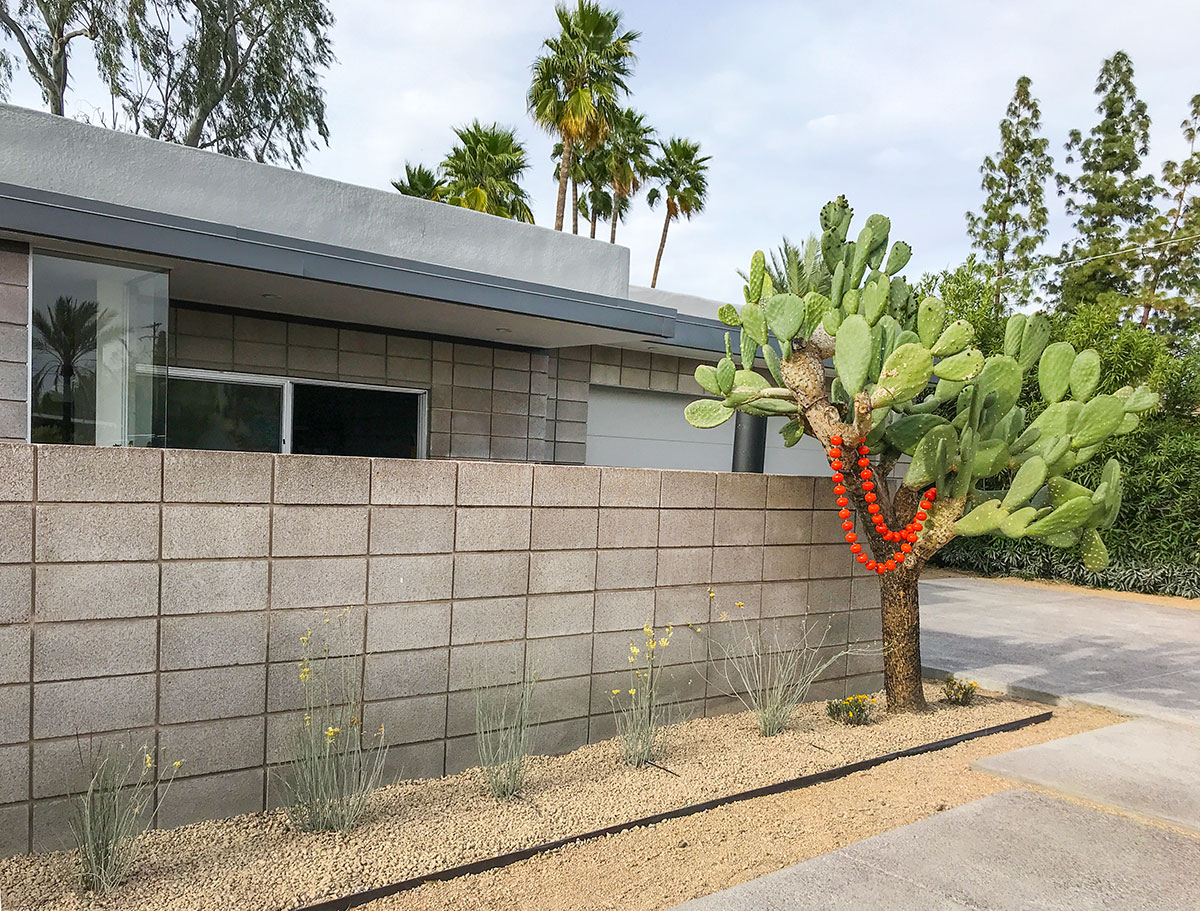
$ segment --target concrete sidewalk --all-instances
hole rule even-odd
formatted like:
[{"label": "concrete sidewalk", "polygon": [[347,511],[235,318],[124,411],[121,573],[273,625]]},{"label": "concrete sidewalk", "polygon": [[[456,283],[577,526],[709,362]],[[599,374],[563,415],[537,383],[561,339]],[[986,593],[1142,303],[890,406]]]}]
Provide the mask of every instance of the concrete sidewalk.
[{"label": "concrete sidewalk", "polygon": [[1200,840],[1021,789],[993,795],[868,839],[775,873],[682,905],[678,911],[909,911],[1027,911],[1044,908],[1065,911],[1193,911],[1200,906]]},{"label": "concrete sidewalk", "polygon": [[1200,611],[1141,603],[1112,596],[953,576],[921,583],[922,658],[927,669],[967,676],[990,688],[1005,687],[1015,694],[1029,692],[1102,705],[1126,713],[1200,724]]}]

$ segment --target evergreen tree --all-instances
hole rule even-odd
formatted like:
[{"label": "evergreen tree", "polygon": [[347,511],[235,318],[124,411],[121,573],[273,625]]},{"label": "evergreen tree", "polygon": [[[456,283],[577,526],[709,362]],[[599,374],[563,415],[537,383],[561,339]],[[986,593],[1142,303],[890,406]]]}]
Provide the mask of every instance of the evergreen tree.
[{"label": "evergreen tree", "polygon": [[1048,141],[1040,135],[1041,125],[1039,103],[1031,94],[1031,80],[1024,75],[1018,79],[1013,97],[1000,124],[1000,147],[995,157],[986,156],[980,169],[982,176],[981,187],[987,196],[979,213],[966,212],[969,233],[973,239],[973,246],[982,250],[984,260],[993,267],[994,281],[992,305],[996,314],[1004,313],[1008,294],[1019,302],[1031,301],[1040,278],[1038,248],[1048,234],[1048,212],[1045,202],[1045,182],[1053,172],[1053,161],[1047,151]]},{"label": "evergreen tree", "polygon": [[1159,192],[1154,176],[1141,173],[1142,157],[1148,154],[1150,118],[1146,104],[1137,96],[1132,61],[1120,50],[1102,64],[1095,92],[1102,99],[1096,110],[1102,117],[1085,138],[1079,130],[1072,130],[1065,146],[1067,164],[1079,163],[1079,174],[1073,178],[1061,173],[1057,178],[1059,193],[1066,196],[1066,213],[1075,217],[1076,241],[1063,247],[1063,261],[1077,263],[1066,267],[1058,280],[1062,307],[1070,312],[1082,301],[1094,300],[1106,293],[1128,296],[1135,291],[1137,258],[1126,255],[1110,255],[1128,248],[1130,232],[1140,228],[1156,215],[1155,200]]},{"label": "evergreen tree", "polygon": [[1162,172],[1164,189],[1169,199],[1169,207],[1147,223],[1133,238],[1145,251],[1145,283],[1135,303],[1141,310],[1140,324],[1147,327],[1154,312],[1159,314],[1160,328],[1178,331],[1180,323],[1194,323],[1200,315],[1200,236],[1200,212],[1196,200],[1200,184],[1200,94],[1191,99],[1189,116],[1180,123],[1184,138],[1188,145],[1188,156],[1181,162],[1165,161]]}]

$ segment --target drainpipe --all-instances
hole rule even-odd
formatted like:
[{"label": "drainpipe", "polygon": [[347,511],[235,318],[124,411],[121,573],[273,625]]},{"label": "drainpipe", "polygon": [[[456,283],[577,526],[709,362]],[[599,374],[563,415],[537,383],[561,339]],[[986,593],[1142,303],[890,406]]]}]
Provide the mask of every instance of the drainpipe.
[{"label": "drainpipe", "polygon": [[733,445],[732,471],[737,472],[764,473],[767,418],[753,415],[738,411],[735,416],[735,425]]}]

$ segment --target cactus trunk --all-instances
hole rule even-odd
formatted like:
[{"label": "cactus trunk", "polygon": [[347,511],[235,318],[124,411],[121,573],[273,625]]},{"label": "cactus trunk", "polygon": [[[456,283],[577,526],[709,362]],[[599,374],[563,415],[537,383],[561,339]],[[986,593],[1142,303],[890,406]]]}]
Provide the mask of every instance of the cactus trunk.
[{"label": "cactus trunk", "polygon": [[927,708],[923,692],[921,668],[918,576],[914,573],[888,573],[880,578],[881,603],[883,634],[885,690],[888,712],[920,711]]}]

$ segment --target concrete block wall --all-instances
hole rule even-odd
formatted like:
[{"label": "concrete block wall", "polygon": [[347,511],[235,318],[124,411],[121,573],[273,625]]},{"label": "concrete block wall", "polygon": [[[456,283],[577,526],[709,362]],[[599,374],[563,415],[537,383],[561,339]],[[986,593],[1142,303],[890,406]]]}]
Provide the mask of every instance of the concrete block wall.
[{"label": "concrete block wall", "polygon": [[[643,625],[713,624],[739,600],[747,615],[789,635],[805,617],[832,648],[881,636],[875,579],[853,574],[830,493],[809,478],[476,461],[422,461],[21,444],[0,446],[0,855],[63,846],[69,806],[63,795],[80,784],[80,756],[116,743],[157,753],[161,764],[186,760],[158,822],[163,826],[263,809],[279,800],[270,768],[285,761],[300,705],[296,663],[300,636],[332,614],[350,633],[345,651],[366,655],[351,668],[362,685],[367,730],[386,724],[390,775],[437,776],[475,764],[472,684],[540,676],[537,750],[564,751],[613,734],[608,693],[629,680],[628,650]],[[730,707],[704,673],[705,641],[677,628],[666,686],[685,712],[698,714]],[[815,699],[873,690],[881,685],[879,656],[855,655],[837,662],[812,694]]]},{"label": "concrete block wall", "polygon": [[26,245],[0,240],[0,443],[27,440],[28,359],[29,353],[28,344],[29,297],[28,287],[29,265],[28,249]]}]

